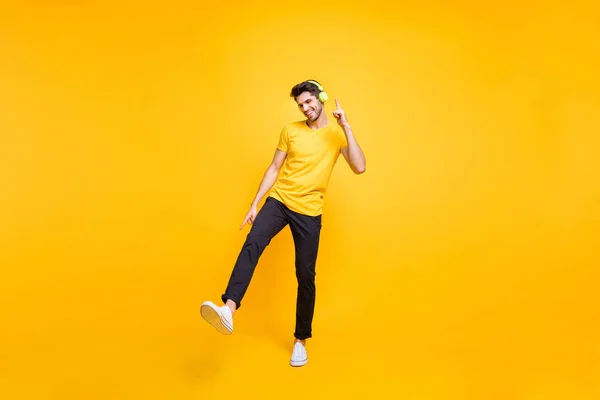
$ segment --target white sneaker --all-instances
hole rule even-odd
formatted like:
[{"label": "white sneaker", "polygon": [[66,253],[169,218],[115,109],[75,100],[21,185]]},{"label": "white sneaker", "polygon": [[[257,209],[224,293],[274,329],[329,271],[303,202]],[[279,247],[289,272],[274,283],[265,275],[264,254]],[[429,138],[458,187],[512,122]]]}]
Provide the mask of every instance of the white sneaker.
[{"label": "white sneaker", "polygon": [[217,307],[213,302],[209,301],[205,301],[201,306],[201,316],[221,333],[227,335],[231,335],[233,332],[233,319],[231,311],[228,306]]},{"label": "white sneaker", "polygon": [[297,342],[294,345],[292,354],[290,362],[290,365],[295,367],[302,366],[306,364],[308,359],[306,349],[301,343]]}]

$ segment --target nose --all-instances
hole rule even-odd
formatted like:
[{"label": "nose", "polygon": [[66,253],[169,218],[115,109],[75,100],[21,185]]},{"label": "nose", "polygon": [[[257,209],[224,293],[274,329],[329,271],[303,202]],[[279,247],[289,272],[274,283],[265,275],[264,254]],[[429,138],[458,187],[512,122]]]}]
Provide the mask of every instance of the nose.
[{"label": "nose", "polygon": [[306,104],[302,104],[302,108],[303,112],[306,112],[308,109],[308,105]]}]

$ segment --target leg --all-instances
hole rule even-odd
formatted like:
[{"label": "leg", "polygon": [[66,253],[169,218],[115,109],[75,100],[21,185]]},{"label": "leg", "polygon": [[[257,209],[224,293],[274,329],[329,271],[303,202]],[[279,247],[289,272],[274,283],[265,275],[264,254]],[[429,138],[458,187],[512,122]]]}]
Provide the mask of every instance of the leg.
[{"label": "leg", "polygon": [[312,336],[312,322],[314,313],[316,294],[315,275],[316,277],[316,263],[320,238],[321,224],[321,216],[307,216],[292,212],[290,212],[290,224],[295,246],[295,259],[296,275],[298,283],[296,314],[296,325],[294,335],[297,341],[303,342]]},{"label": "leg", "polygon": [[234,302],[238,309],[247,290],[259,259],[265,249],[271,241],[288,223],[287,216],[282,204],[271,198],[267,198],[266,202],[258,213],[239,254],[231,275],[225,292],[222,296],[222,301],[226,304],[228,300]]}]

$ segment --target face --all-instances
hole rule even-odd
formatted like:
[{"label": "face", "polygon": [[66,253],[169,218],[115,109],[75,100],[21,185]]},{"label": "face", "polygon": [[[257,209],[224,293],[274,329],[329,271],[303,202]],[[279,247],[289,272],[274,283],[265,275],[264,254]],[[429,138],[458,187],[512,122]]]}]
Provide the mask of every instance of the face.
[{"label": "face", "polygon": [[323,104],[315,96],[308,92],[304,92],[296,97],[296,101],[298,105],[299,110],[311,121],[315,121],[319,118],[321,114],[323,109]]}]

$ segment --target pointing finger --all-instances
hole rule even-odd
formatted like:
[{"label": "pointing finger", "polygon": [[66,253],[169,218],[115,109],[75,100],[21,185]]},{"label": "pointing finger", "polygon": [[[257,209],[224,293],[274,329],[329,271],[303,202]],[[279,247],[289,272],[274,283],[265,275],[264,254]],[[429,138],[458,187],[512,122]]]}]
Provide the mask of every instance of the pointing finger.
[{"label": "pointing finger", "polygon": [[336,105],[338,110],[342,108],[341,107],[337,98],[335,100]]}]

